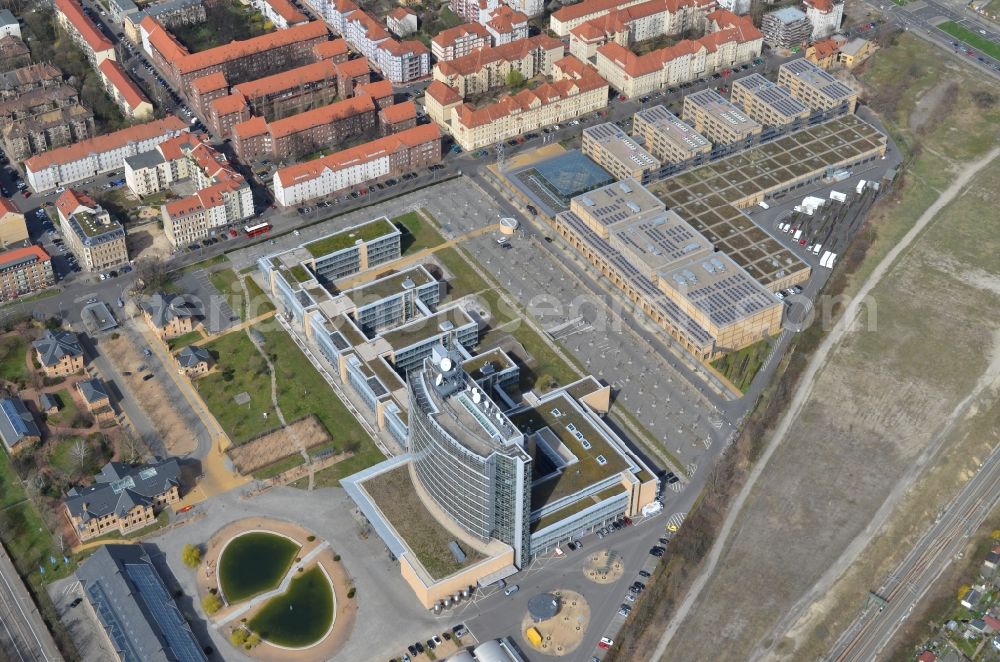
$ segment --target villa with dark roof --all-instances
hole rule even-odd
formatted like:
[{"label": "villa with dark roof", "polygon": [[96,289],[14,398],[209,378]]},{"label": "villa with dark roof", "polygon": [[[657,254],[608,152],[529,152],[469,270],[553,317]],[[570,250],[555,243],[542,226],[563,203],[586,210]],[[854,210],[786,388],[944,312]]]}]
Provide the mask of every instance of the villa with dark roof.
[{"label": "villa with dark roof", "polygon": [[198,312],[193,304],[181,295],[156,294],[142,305],[143,312],[147,323],[161,339],[171,338],[192,332],[197,325]]},{"label": "villa with dark roof", "polygon": [[144,546],[116,544],[102,546],[80,565],[75,574],[86,598],[86,605],[101,624],[119,659],[128,661],[139,660],[146,662],[201,662],[207,659],[189,624],[172,597]]},{"label": "villa with dark roof", "polygon": [[207,373],[211,368],[213,361],[210,353],[202,347],[193,345],[189,345],[180,350],[175,357],[181,372],[189,377],[196,377]]},{"label": "villa with dark roof", "polygon": [[70,489],[64,501],[67,515],[81,542],[116,530],[124,535],[152,524],[164,506],[177,502],[180,498],[180,468],[176,458],[169,458],[158,463],[134,466],[110,461],[95,477],[95,483],[89,486]]},{"label": "villa with dark roof", "polygon": [[98,423],[103,423],[114,419],[115,412],[110,403],[110,398],[105,384],[99,379],[94,378],[78,382],[76,386],[88,409]]},{"label": "villa with dark roof", "polygon": [[78,372],[84,368],[84,354],[77,334],[67,331],[55,331],[47,330],[39,339],[34,341],[32,345],[36,352],[36,357],[46,376],[51,377],[65,376]]},{"label": "villa with dark roof", "polygon": [[0,400],[0,437],[9,452],[14,452],[30,446],[40,440],[40,431],[32,415],[25,405],[23,401],[15,397]]}]

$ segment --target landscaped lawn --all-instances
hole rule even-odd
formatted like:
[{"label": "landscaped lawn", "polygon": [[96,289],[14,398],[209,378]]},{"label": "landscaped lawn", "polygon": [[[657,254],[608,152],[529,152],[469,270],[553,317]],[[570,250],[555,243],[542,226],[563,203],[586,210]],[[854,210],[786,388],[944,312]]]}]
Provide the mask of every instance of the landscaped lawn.
[{"label": "landscaped lawn", "polygon": [[167,340],[168,347],[172,351],[178,350],[202,339],[201,334],[197,331],[193,331]]},{"label": "landscaped lawn", "polygon": [[28,374],[26,361],[27,343],[21,336],[9,334],[0,339],[0,378],[14,382],[22,382],[27,380]]},{"label": "landscaped lawn", "polygon": [[972,47],[977,49],[989,56],[1000,61],[1000,45],[977,33],[967,29],[952,21],[948,21],[937,26],[940,29]]},{"label": "landscaped lawn", "polygon": [[68,389],[61,389],[56,394],[61,404],[61,408],[58,413],[47,417],[48,421],[56,426],[67,427],[71,425],[79,410],[75,401]]},{"label": "landscaped lawn", "polygon": [[[264,339],[264,348],[275,366],[278,402],[288,423],[314,413],[331,435],[331,441],[338,451],[352,451],[354,456],[336,465],[338,479],[379,462],[384,458],[371,439],[288,335],[281,329],[259,330]],[[266,363],[244,332],[231,333],[204,346],[217,357],[219,370],[198,380],[195,384],[210,410],[235,443],[242,443],[278,425],[271,402],[270,379]],[[249,393],[250,405],[237,406],[233,397],[242,392]]]},{"label": "landscaped lawn", "polygon": [[466,545],[461,546],[467,557],[464,563],[457,563],[448,546],[454,538],[427,510],[413,495],[415,489],[405,465],[367,480],[362,486],[431,576],[438,579],[443,578],[483,558],[481,554]]},{"label": "landscaped lawn", "polygon": [[226,299],[232,311],[243,320],[257,316],[274,310],[274,305],[264,294],[260,287],[250,277],[245,280],[250,301],[248,307],[240,282],[240,277],[231,269],[224,269],[209,274],[209,278],[213,285]]},{"label": "landscaped lawn", "polygon": [[767,357],[772,348],[767,340],[762,340],[736,352],[721,357],[712,362],[712,366],[721,373],[735,386],[741,391],[745,392]]},{"label": "landscaped lawn", "polygon": [[190,25],[179,25],[171,28],[171,33],[192,52],[198,52],[229,43],[234,40],[242,41],[274,30],[274,26],[261,14],[235,0],[224,0],[206,5],[207,17],[205,21]]},{"label": "landscaped lawn", "polygon": [[444,240],[440,233],[416,211],[393,218],[392,222],[397,226],[402,225],[401,229],[404,233],[401,238],[402,254],[405,255],[442,244]]}]

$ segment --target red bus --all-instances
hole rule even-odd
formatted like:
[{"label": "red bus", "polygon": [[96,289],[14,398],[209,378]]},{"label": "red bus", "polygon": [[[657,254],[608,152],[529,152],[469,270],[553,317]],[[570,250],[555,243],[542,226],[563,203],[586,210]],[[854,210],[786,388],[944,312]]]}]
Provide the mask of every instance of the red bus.
[{"label": "red bus", "polygon": [[244,231],[247,237],[252,238],[266,233],[270,231],[272,227],[269,223],[264,222],[253,226],[245,226]]}]

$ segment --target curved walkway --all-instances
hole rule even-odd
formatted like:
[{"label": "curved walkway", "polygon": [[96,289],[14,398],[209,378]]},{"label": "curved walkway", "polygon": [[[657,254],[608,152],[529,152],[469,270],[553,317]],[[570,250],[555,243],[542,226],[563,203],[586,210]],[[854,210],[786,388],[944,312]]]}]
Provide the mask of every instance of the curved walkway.
[{"label": "curved walkway", "polygon": [[[954,181],[920,217],[913,226],[879,263],[852,299],[849,305],[809,362],[794,398],[740,492],[731,505],[705,565],[690,588],[668,624],[651,658],[657,660],[663,656],[671,640],[692,609],[700,594],[711,578],[744,506],[775,450],[779,447],[810,396],[820,370],[824,367],[831,352],[851,331],[864,299],[889,271],[899,257],[915,240],[937,214],[956,197],[978,172],[1000,154],[1000,148],[995,148],[983,157],[962,169]],[[845,554],[835,565],[843,570],[853,561],[854,556],[847,553],[852,550],[845,550]],[[869,539],[877,531],[878,526],[865,529]]]}]

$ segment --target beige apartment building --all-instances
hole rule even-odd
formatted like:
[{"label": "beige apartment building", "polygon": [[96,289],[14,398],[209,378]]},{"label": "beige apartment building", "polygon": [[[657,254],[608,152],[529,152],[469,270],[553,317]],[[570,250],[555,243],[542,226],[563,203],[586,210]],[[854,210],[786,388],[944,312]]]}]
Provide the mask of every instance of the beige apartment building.
[{"label": "beige apartment building", "polygon": [[554,124],[568,121],[581,115],[594,112],[608,106],[608,85],[592,67],[571,56],[567,56],[552,65],[552,82],[543,83],[532,89],[524,89],[513,95],[503,95],[495,102],[476,108],[465,102],[457,90],[436,79],[427,89],[424,102],[428,115],[445,131],[451,133],[459,145],[466,150],[478,149]]},{"label": "beige apartment building", "polygon": [[648,182],[660,168],[660,162],[615,124],[611,123],[603,123],[583,129],[582,151],[610,174],[619,180],[632,178],[640,182]]},{"label": "beige apartment building", "polygon": [[29,236],[24,215],[12,204],[8,198],[0,198],[0,246],[5,248],[28,241]]},{"label": "beige apartment building", "polygon": [[633,118],[633,136],[643,138],[646,150],[664,164],[692,164],[699,163],[708,156],[712,149],[711,143],[693,128],[661,105],[638,111]]},{"label": "beige apartment building", "polygon": [[733,82],[731,88],[731,101],[742,108],[752,119],[765,126],[779,127],[790,126],[804,126],[811,113],[810,108],[800,101],[790,95],[787,89],[768,80],[759,74],[755,73]]},{"label": "beige apartment building", "polygon": [[506,86],[508,73],[517,70],[526,80],[539,75],[551,75],[553,64],[563,57],[564,45],[558,40],[543,34],[531,38],[518,40],[492,48],[484,48],[453,60],[437,62],[433,71],[433,79],[453,88],[463,97],[482,93],[492,88]]},{"label": "beige apartment building", "polygon": [[803,57],[780,65],[777,84],[786,88],[792,96],[813,110],[828,111],[840,109],[852,114],[857,106],[858,92],[850,86],[836,78],[812,62]]},{"label": "beige apartment building", "polygon": [[111,270],[129,263],[125,229],[89,196],[67,189],[56,201],[61,230],[68,247],[77,258],[82,268],[95,272]]},{"label": "beige apartment building", "polygon": [[695,130],[716,145],[731,145],[738,144],[745,147],[753,145],[758,139],[762,131],[762,126],[736,106],[725,99],[714,88],[710,88],[685,96],[682,109],[682,119],[693,126]]},{"label": "beige apartment building", "polygon": [[55,280],[50,257],[40,246],[32,245],[0,252],[0,300],[6,301],[50,287],[55,284]]}]

